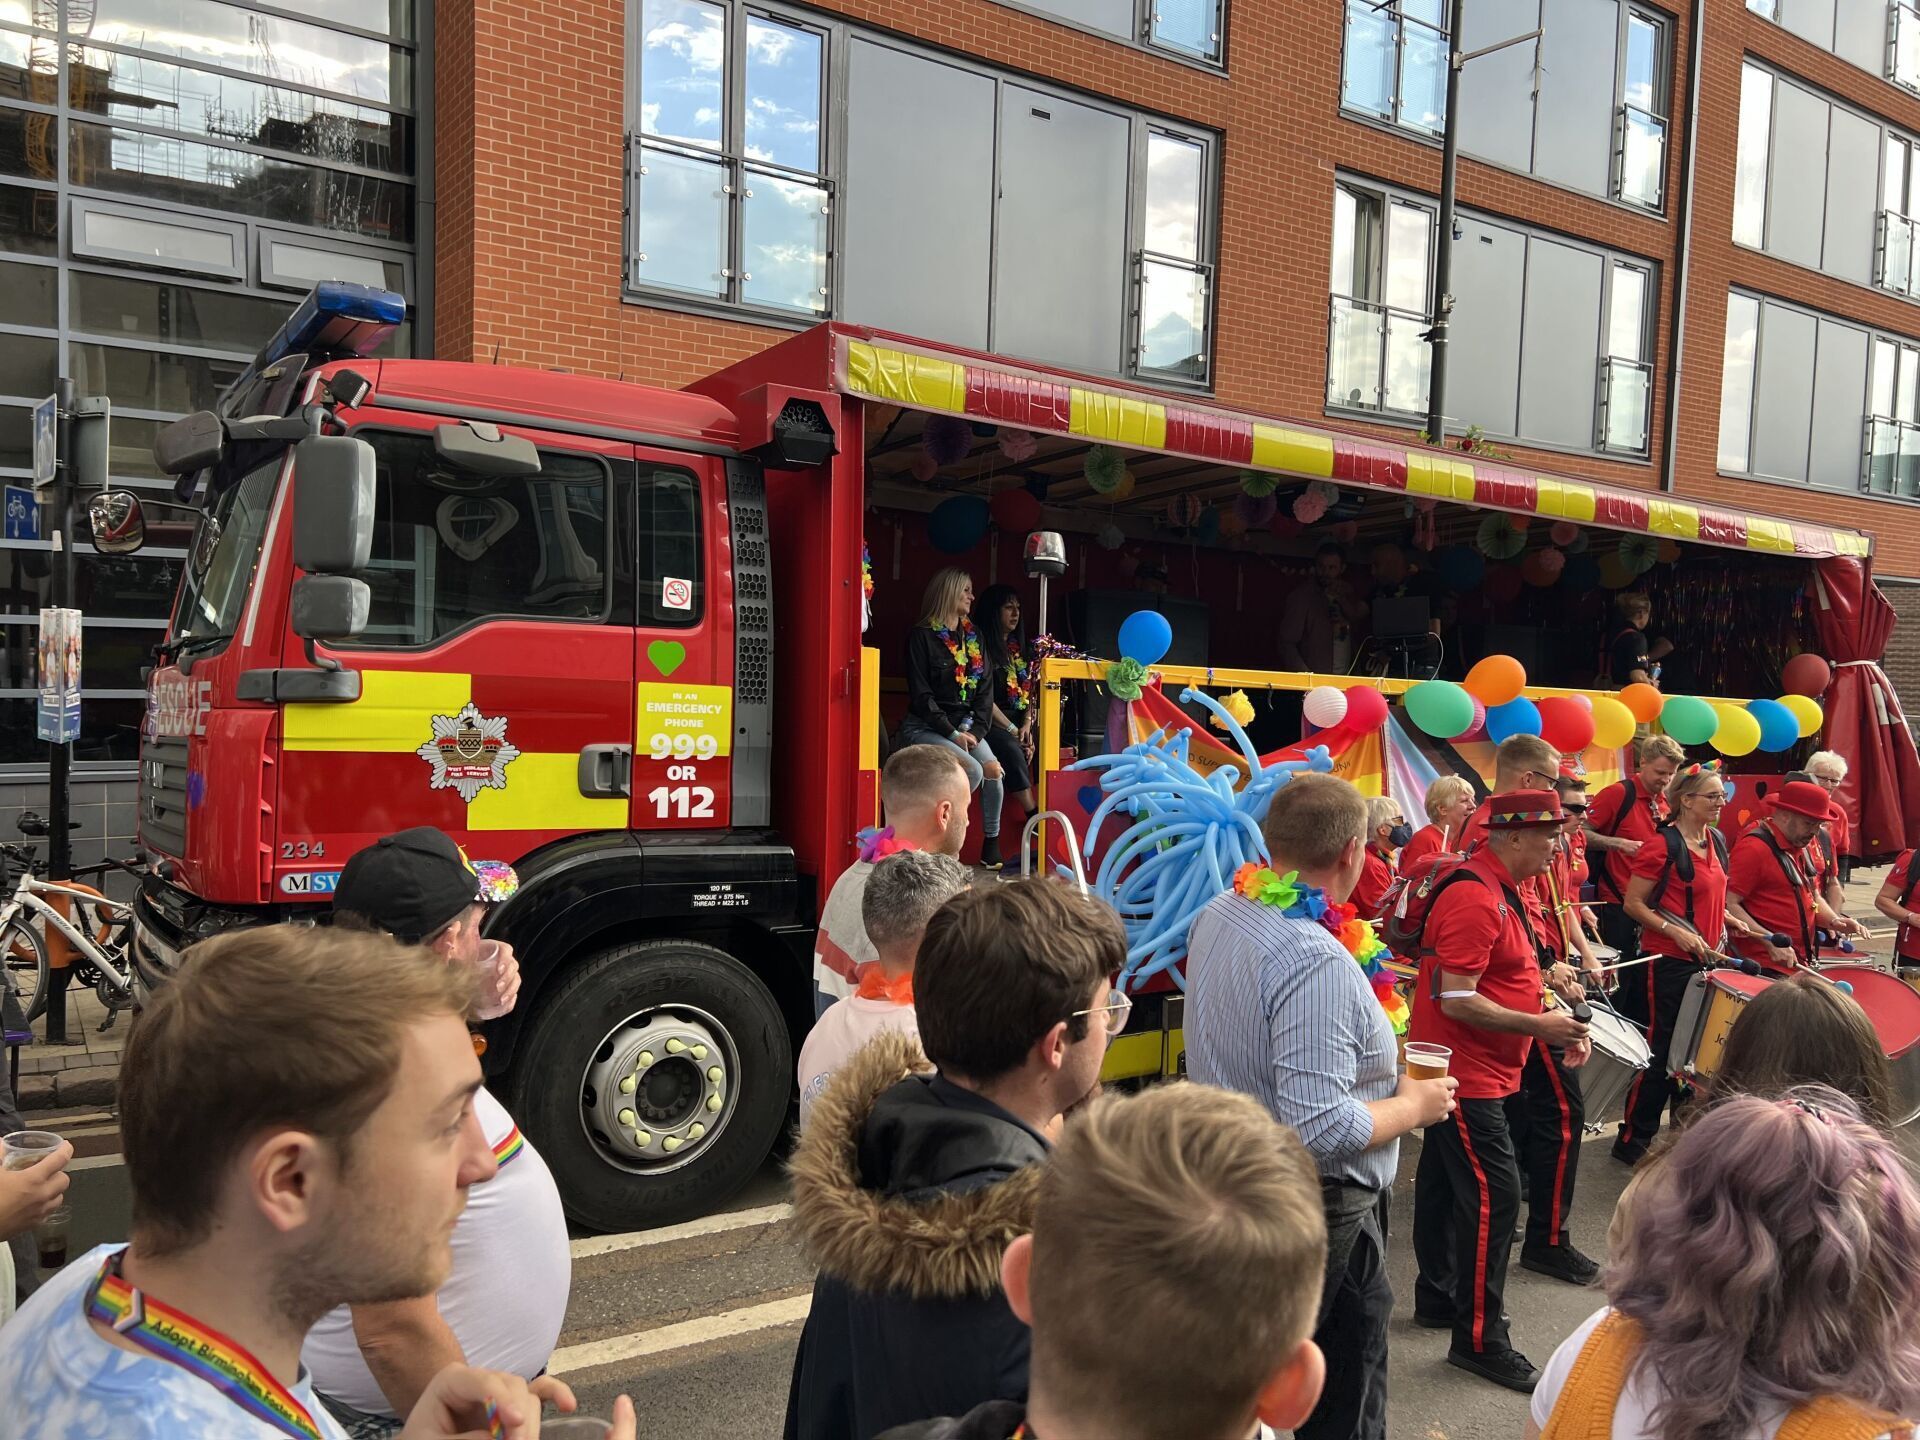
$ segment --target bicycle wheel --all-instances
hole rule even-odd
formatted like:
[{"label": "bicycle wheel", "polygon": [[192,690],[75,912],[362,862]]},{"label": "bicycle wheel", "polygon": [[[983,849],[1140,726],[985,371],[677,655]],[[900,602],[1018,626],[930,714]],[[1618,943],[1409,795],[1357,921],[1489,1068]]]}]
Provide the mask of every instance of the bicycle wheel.
[{"label": "bicycle wheel", "polygon": [[16,917],[0,933],[0,957],[4,957],[3,967],[4,983],[11,989],[24,1010],[29,1022],[38,1018],[46,1008],[49,980],[48,956],[43,938],[37,930]]}]

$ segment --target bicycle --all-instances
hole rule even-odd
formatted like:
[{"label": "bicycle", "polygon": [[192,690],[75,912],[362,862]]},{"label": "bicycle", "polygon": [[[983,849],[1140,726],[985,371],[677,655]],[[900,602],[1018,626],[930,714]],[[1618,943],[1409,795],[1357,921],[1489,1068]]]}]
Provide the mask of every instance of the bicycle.
[{"label": "bicycle", "polygon": [[[114,860],[75,869],[75,878],[59,884],[40,878],[45,866],[29,845],[0,844],[0,860],[21,872],[11,900],[0,908],[0,959],[7,986],[13,991],[30,1023],[46,1012],[53,975],[43,926],[57,929],[74,952],[67,978],[92,988],[108,1011],[99,1031],[110,1029],[119,1011],[133,1005],[130,951],[133,920],[131,906],[114,900],[77,878],[119,869],[138,876],[140,869],[134,862]],[[62,914],[53,897],[65,897],[73,915]]]}]

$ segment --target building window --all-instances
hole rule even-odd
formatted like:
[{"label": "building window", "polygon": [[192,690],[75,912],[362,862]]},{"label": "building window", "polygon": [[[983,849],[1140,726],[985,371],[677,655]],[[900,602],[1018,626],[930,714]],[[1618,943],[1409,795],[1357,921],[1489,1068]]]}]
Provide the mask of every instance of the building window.
[{"label": "building window", "polygon": [[1628,8],[1624,18],[1625,42],[1621,51],[1620,95],[1615,144],[1614,198],[1657,211],[1663,209],[1667,130],[1665,73],[1666,24],[1647,12]]},{"label": "building window", "polygon": [[1216,64],[1223,59],[1224,23],[1224,0],[1144,0],[1146,11],[1142,31],[1148,43],[1187,57]]},{"label": "building window", "polygon": [[1347,0],[1342,101],[1345,108],[1399,126],[1438,136],[1444,124],[1447,52],[1445,0]]},{"label": "building window", "polygon": [[1773,299],[1732,292],[1729,297],[1718,456],[1721,471],[1839,490],[1920,499],[1920,340],[1874,331],[1857,323]]},{"label": "building window", "polygon": [[1920,12],[1902,0],[1894,0],[1890,7],[1886,53],[1885,77],[1905,89],[1920,92]]},{"label": "building window", "polygon": [[804,316],[826,315],[833,197],[825,175],[827,31],[787,17],[704,0],[641,0],[636,35],[637,127],[629,142],[630,280],[635,288]]},{"label": "building window", "polygon": [[[1651,328],[1658,290],[1651,262],[1462,211],[1455,239],[1450,383],[1446,399],[1449,433],[1472,428],[1497,437],[1549,448],[1639,456],[1647,453],[1651,383]],[[1423,418],[1429,405],[1431,253],[1436,233],[1432,201],[1359,180],[1341,180],[1336,186],[1331,257],[1327,408],[1333,411]]]},{"label": "building window", "polygon": [[1430,349],[1423,336],[1429,325],[1431,254],[1434,235],[1434,211],[1426,206],[1343,184],[1336,188],[1331,286],[1327,404],[1337,409],[1419,415],[1426,412],[1429,390]]},{"label": "building window", "polygon": [[1207,144],[1186,135],[1149,127],[1144,188],[1143,247],[1137,252],[1134,363],[1137,372],[1195,384],[1208,383],[1213,268],[1203,261],[1208,180],[1211,170]]}]

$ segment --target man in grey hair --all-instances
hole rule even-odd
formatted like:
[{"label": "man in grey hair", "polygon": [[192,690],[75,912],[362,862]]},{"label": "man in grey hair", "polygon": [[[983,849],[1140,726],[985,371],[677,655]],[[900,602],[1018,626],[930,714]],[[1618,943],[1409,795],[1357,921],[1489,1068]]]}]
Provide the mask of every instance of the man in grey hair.
[{"label": "man in grey hair", "polygon": [[813,1102],[845,1061],[884,1031],[898,1031],[919,1038],[912,993],[913,966],[929,919],[945,902],[968,887],[969,873],[964,865],[947,855],[915,850],[896,853],[878,862],[866,882],[862,899],[862,923],[876,953],[876,961],[862,968],[854,993],[830,1006],[809,1032],[799,1056],[800,1126],[806,1128]]}]

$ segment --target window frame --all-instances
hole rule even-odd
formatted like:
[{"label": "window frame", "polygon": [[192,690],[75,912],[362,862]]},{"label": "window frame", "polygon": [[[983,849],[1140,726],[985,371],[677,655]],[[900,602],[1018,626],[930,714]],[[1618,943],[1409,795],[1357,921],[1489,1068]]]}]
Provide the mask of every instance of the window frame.
[{"label": "window frame", "polygon": [[[606,541],[601,559],[604,589],[598,616],[550,616],[498,612],[472,618],[426,642],[407,645],[369,643],[364,632],[341,645],[329,647],[343,654],[365,651],[414,655],[428,654],[484,625],[499,623],[593,626],[609,626],[624,609],[619,593],[618,543],[620,528],[631,522],[619,498],[622,486],[630,483],[635,462],[631,456],[611,457],[596,450],[572,448],[528,435],[537,450],[591,461],[601,469],[604,484]],[[395,435],[431,445],[431,431],[378,420],[351,427],[347,433],[375,444],[381,435]],[[378,515],[378,487],[376,482],[375,510]]]},{"label": "window frame", "polygon": [[[1406,27],[1409,22],[1431,32],[1441,41],[1443,57],[1450,57],[1452,39],[1444,23],[1436,24],[1405,14],[1402,0],[1340,0],[1341,22],[1339,109],[1343,115],[1436,143],[1443,138],[1445,118],[1443,113],[1440,129],[1431,130],[1403,119],[1406,43]],[[1347,96],[1347,36],[1352,7],[1356,3],[1366,5],[1378,16],[1390,18],[1393,26],[1392,93],[1387,114],[1348,104]],[[1441,100],[1444,107],[1444,81]]]},{"label": "window frame", "polygon": [[[1657,265],[1616,252],[1608,252],[1602,301],[1602,332],[1597,364],[1597,385],[1594,450],[1604,454],[1644,459],[1649,455],[1654,418],[1653,398],[1656,380],[1653,360],[1655,315],[1659,304]],[[1614,384],[1617,374],[1626,369],[1645,376],[1645,399],[1640,442],[1636,445],[1615,445],[1609,437]],[[1640,276],[1641,290],[1637,356],[1630,358],[1612,354],[1613,308],[1617,294],[1618,273],[1625,269]]]},{"label": "window frame", "polygon": [[[1669,16],[1637,2],[1621,4],[1617,35],[1614,98],[1615,135],[1609,175],[1609,199],[1661,216],[1666,213],[1669,148],[1673,86],[1673,25]],[[1634,114],[1658,123],[1660,159],[1655,171],[1656,195],[1651,203],[1625,195],[1627,149]],[[1627,97],[1628,83],[1629,39],[1636,21],[1650,27],[1654,33],[1653,110],[1636,106]]]},{"label": "window frame", "polygon": [[[1352,178],[1336,176],[1336,196],[1342,191],[1372,203],[1378,222],[1372,226],[1364,258],[1368,284],[1364,287],[1349,286],[1344,293],[1333,287],[1330,274],[1327,370],[1324,402],[1329,412],[1388,417],[1425,418],[1426,397],[1424,393],[1417,408],[1403,408],[1388,404],[1394,320],[1430,325],[1433,271],[1438,232],[1438,204],[1423,197]],[[1332,400],[1333,339],[1342,304],[1355,311],[1367,311],[1377,315],[1377,366],[1376,405],[1360,407]],[[1426,219],[1426,246],[1423,258],[1426,305],[1418,311],[1389,303],[1389,269],[1393,260],[1393,217],[1399,208],[1420,213]],[[1422,367],[1430,394],[1431,346],[1424,346]],[[1362,261],[1358,242],[1352,248],[1357,272]],[[1366,288],[1366,295],[1351,293],[1357,288]]]},{"label": "window frame", "polygon": [[[72,196],[69,207],[69,250],[75,259],[180,273],[205,278],[245,281],[248,261],[245,223],[238,220],[214,220],[198,213],[159,210],[128,203],[105,201],[82,195]],[[201,230],[211,234],[225,232],[231,241],[233,262],[225,266],[183,259],[167,259],[89,242],[85,237],[85,220],[94,213],[137,223],[163,225],[171,229]]]},{"label": "window frame", "polygon": [[[1217,338],[1217,236],[1220,206],[1220,142],[1214,133],[1133,111],[1123,111],[1131,126],[1128,189],[1128,260],[1124,280],[1123,342],[1126,360],[1121,375],[1162,386],[1207,393],[1212,389]],[[1193,270],[1204,283],[1202,373],[1198,378],[1144,364],[1146,266],[1150,263]],[[1196,146],[1200,151],[1194,258],[1149,251],[1146,238],[1151,141],[1156,132],[1179,143]]]}]

